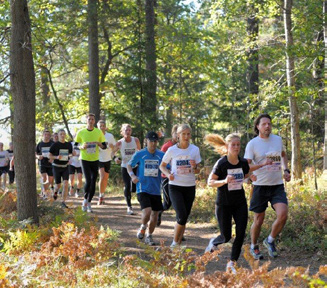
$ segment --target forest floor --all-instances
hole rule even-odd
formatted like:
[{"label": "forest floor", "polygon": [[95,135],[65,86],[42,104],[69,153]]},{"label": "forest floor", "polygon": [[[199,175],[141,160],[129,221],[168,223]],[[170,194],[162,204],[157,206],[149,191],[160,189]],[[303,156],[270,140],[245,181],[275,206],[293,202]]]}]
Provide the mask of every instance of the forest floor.
[{"label": "forest floor", "polygon": [[[123,196],[109,196],[106,193],[106,204],[99,206],[96,205],[98,198],[94,197],[92,206],[93,212],[91,217],[98,218],[98,225],[108,226],[112,229],[119,231],[119,239],[126,254],[136,254],[140,257],[145,257],[143,249],[138,243],[136,235],[141,223],[141,212],[139,204],[134,194],[132,202],[135,215],[127,215],[126,210],[126,204]],[[269,270],[279,267],[284,268],[292,266],[296,267],[299,266],[307,268],[311,275],[317,273],[320,265],[327,265],[320,252],[312,253],[306,253],[303,251],[284,249],[279,251],[279,256],[274,259],[269,258],[266,250],[261,244],[261,251],[264,255],[264,259],[259,261],[260,266],[270,260]],[[189,223],[186,228],[185,235],[186,241],[182,244],[196,252],[198,255],[202,255],[210,239],[216,236],[217,230],[215,226],[211,223]],[[175,214],[172,209],[163,214],[161,226],[156,228],[153,237],[158,246],[154,246],[154,249],[158,248],[162,242],[166,246],[170,245],[172,240],[175,221]],[[218,261],[213,261],[208,263],[206,273],[212,273],[218,270],[224,272],[231,250],[231,243],[222,245]],[[82,202],[82,197],[77,199],[71,198],[67,203],[71,208],[78,207]],[[244,248],[237,265],[250,270],[250,266],[243,256]],[[250,243],[245,243],[244,247]]]}]

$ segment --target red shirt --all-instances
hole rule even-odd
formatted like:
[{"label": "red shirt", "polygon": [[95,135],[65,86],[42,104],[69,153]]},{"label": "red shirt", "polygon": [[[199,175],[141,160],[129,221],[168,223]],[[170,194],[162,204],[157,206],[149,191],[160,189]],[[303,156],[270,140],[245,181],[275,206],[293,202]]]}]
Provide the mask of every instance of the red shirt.
[{"label": "red shirt", "polygon": [[[175,144],[171,141],[173,140],[170,140],[163,144],[162,148],[161,146],[161,151],[165,152],[167,151],[169,147],[173,146]],[[162,172],[162,177],[165,178],[167,178],[165,174],[163,173]]]}]

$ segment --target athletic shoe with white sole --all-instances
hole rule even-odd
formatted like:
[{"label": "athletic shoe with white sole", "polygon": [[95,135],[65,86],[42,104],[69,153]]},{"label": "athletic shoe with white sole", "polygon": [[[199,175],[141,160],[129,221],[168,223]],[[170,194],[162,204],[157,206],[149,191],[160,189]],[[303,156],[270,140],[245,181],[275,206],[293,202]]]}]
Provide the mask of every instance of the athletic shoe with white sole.
[{"label": "athletic shoe with white sole", "polygon": [[255,245],[253,249],[251,248],[250,247],[250,252],[251,254],[255,260],[259,260],[263,259],[263,255],[261,253],[259,249],[259,246],[257,245]]},{"label": "athletic shoe with white sole", "polygon": [[268,242],[268,241],[267,237],[263,242],[264,246],[268,249],[268,253],[270,257],[275,258],[279,255],[278,254],[275,247],[275,243],[273,241],[272,243]]},{"label": "athletic shoe with white sole", "polygon": [[137,238],[141,240],[144,238],[145,233],[146,229],[142,229],[142,228],[141,226],[137,233]]},{"label": "athletic shoe with white sole", "polygon": [[152,235],[148,235],[145,239],[145,244],[148,244],[150,246],[155,246],[155,243],[152,237]]},{"label": "athletic shoe with white sole", "polygon": [[130,215],[134,215],[134,213],[132,209],[132,207],[127,207],[127,214]]},{"label": "athletic shoe with white sole", "polygon": [[214,252],[212,251],[216,250],[216,248],[217,246],[213,244],[213,243],[215,239],[216,238],[211,238],[208,245],[205,250],[205,254],[207,252]]}]

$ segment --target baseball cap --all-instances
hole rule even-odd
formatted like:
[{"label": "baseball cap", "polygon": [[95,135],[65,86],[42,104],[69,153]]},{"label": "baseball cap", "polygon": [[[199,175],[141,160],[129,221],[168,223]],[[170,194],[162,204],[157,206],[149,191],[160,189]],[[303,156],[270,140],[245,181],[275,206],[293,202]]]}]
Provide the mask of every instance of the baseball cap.
[{"label": "baseball cap", "polygon": [[147,139],[149,139],[151,141],[158,141],[159,139],[158,134],[155,132],[151,131],[147,133],[146,138]]}]

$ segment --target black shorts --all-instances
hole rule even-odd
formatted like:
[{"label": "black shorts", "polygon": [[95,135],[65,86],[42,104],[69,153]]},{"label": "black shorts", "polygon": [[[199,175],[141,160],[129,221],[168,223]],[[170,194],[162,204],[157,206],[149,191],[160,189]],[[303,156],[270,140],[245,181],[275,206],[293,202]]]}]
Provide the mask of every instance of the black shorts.
[{"label": "black shorts", "polygon": [[4,167],[0,167],[0,177],[3,173],[4,174],[8,173],[9,169],[9,166],[2,166]]},{"label": "black shorts", "polygon": [[161,195],[154,195],[144,192],[140,192],[142,193],[137,193],[137,198],[140,204],[142,210],[146,208],[151,207],[152,209],[152,211],[162,211],[163,209],[161,198]]},{"label": "black shorts", "polygon": [[54,178],[56,184],[60,184],[61,182],[61,178],[64,181],[68,181],[69,177],[69,170],[68,166],[66,167],[61,167],[53,166],[53,170]]},{"label": "black shorts", "polygon": [[69,173],[70,175],[74,175],[75,173],[80,174],[82,174],[82,168],[80,167],[76,167],[72,165],[69,165]]},{"label": "black shorts", "polygon": [[269,203],[270,201],[272,208],[274,204],[279,203],[283,203],[287,205],[288,205],[288,201],[286,195],[284,187],[284,183],[279,185],[267,186],[254,185],[253,194],[250,202],[250,206],[249,210],[254,212],[257,213],[261,213],[265,211],[268,206],[268,201]]},{"label": "black shorts", "polygon": [[39,166],[39,170],[41,174],[44,174],[45,173],[49,176],[53,176],[53,170],[51,165],[51,167]]},{"label": "black shorts", "polygon": [[102,168],[104,168],[104,170],[107,174],[108,173],[110,172],[111,162],[112,161],[102,162],[99,161],[99,169]]}]

